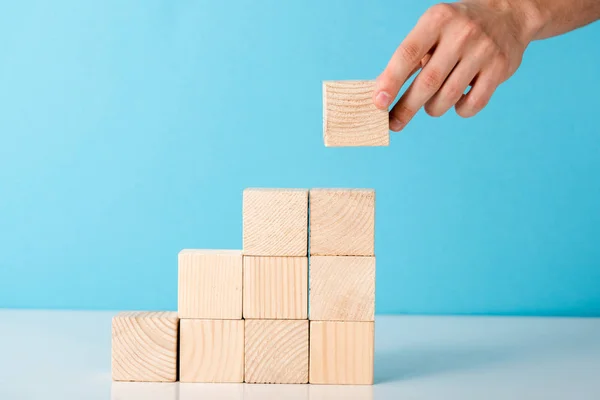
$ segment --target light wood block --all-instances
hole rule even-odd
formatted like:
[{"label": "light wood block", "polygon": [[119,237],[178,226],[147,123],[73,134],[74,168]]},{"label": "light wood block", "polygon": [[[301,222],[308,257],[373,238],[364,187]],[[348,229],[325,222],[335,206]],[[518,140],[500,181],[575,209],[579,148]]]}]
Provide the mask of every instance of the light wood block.
[{"label": "light wood block", "polygon": [[242,285],[243,267],[242,252],[235,250],[182,250],[179,254],[178,291],[178,310],[180,318],[215,319],[242,319]]},{"label": "light wood block", "polygon": [[326,321],[374,321],[375,301],[375,257],[341,256],[313,256],[310,260],[310,319]]},{"label": "light wood block", "polygon": [[177,378],[177,356],[179,320],[176,312],[121,312],[112,318],[112,379],[116,381],[163,382],[174,382]]},{"label": "light wood block", "polygon": [[245,319],[306,319],[308,304],[308,257],[278,257],[244,256],[244,282],[243,305],[243,315]]},{"label": "light wood block", "polygon": [[249,383],[308,383],[309,346],[309,326],[307,320],[245,320],[245,381]]},{"label": "light wood block", "polygon": [[373,384],[374,358],[374,322],[349,322],[311,321],[310,330],[310,383],[317,384],[348,384],[352,385],[367,384]]},{"label": "light wood block", "polygon": [[324,142],[326,147],[371,146],[389,146],[389,111],[376,108],[373,102],[373,93],[375,89],[375,81],[324,81],[323,86],[323,118]]},{"label": "light wood block", "polygon": [[243,194],[243,250],[245,255],[268,256],[306,256],[308,252],[308,190],[300,189],[246,189]]},{"label": "light wood block", "polygon": [[242,383],[244,376],[244,320],[215,320],[183,319],[180,323],[180,382],[189,382],[232,383]]},{"label": "light wood block", "polygon": [[374,256],[375,206],[375,191],[364,189],[311,189],[310,194],[310,255],[362,256]]}]

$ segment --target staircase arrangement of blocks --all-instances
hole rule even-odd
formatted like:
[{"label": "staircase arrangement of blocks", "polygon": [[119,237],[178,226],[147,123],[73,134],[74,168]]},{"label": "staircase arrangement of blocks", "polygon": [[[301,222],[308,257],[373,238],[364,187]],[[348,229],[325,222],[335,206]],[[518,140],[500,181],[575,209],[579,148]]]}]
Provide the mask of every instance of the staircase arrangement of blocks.
[{"label": "staircase arrangement of blocks", "polygon": [[112,378],[117,381],[275,383],[306,384],[372,384],[374,364],[375,255],[374,247],[375,195],[374,190],[348,189],[246,189],[243,194],[243,250],[182,250],[178,257],[178,312],[124,312],[114,316],[112,324]]}]

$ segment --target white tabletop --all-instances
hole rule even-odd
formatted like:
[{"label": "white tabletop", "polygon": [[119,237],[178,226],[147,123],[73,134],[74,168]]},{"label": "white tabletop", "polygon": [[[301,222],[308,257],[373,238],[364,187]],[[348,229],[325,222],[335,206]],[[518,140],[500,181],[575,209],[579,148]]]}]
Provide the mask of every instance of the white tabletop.
[{"label": "white tabletop", "polygon": [[375,386],[180,384],[111,383],[110,375],[110,325],[113,312],[83,312],[0,310],[0,399],[31,399],[62,400],[78,399],[151,400],[240,399],[248,400],[277,399],[400,399],[464,400],[600,399],[600,319],[587,319],[412,317],[376,317]]}]

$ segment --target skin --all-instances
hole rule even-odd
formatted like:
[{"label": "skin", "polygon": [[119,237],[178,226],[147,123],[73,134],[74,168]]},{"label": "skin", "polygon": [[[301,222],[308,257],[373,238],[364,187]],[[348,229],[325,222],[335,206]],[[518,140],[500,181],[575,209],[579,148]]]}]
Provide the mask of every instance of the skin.
[{"label": "skin", "polygon": [[377,87],[373,96],[374,104],[381,109],[388,109],[407,80],[420,70],[414,81],[390,111],[390,130],[401,131],[422,107],[430,116],[440,117],[453,107],[459,116],[467,118],[474,116],[487,105],[497,87],[511,77],[520,65],[526,48],[534,41],[566,33],[600,19],[600,0],[465,0],[454,3],[443,3],[432,7],[421,17],[414,28],[396,50],[385,69],[377,79]]}]

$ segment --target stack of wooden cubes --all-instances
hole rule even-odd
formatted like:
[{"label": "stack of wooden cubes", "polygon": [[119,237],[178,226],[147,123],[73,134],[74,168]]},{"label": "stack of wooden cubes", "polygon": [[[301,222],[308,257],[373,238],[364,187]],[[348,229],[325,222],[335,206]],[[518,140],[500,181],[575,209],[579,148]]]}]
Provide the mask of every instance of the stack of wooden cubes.
[{"label": "stack of wooden cubes", "polygon": [[178,259],[178,312],[124,312],[113,318],[113,350],[112,363],[113,379],[121,381],[156,381],[343,384],[373,384],[375,275],[374,237],[375,195],[373,190],[315,189],[309,191],[301,189],[246,189],[243,195],[243,250],[181,250]]},{"label": "stack of wooden cubes", "polygon": [[[374,249],[375,193],[371,190],[312,189],[246,189],[243,195],[243,251],[223,250],[182,250],[179,255],[178,312],[125,312],[114,317],[112,325],[112,377],[117,381],[216,382],[351,384],[373,384],[374,357],[375,254]],[[388,111],[376,109],[372,102],[374,81],[328,81],[323,83],[323,138],[326,146],[389,146]]]}]

